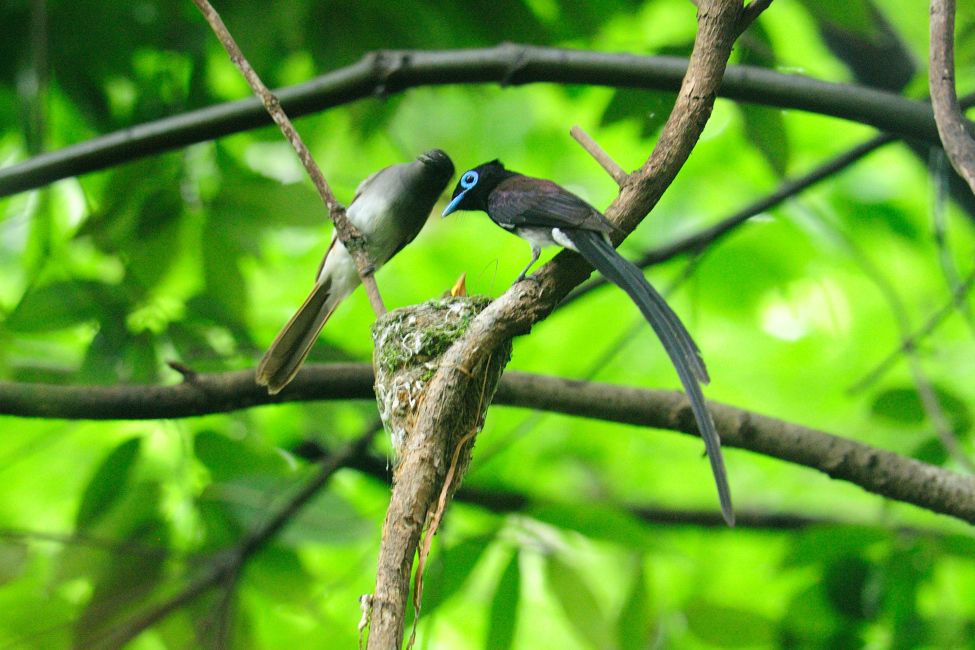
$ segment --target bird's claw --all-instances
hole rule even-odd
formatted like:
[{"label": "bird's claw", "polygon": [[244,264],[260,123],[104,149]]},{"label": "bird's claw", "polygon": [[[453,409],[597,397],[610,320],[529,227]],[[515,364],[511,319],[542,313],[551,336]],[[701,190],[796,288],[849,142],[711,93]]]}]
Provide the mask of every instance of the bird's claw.
[{"label": "bird's claw", "polygon": [[537,286],[541,284],[541,282],[534,274],[528,275],[522,273],[515,281],[512,286],[513,286],[525,280],[530,281]]}]

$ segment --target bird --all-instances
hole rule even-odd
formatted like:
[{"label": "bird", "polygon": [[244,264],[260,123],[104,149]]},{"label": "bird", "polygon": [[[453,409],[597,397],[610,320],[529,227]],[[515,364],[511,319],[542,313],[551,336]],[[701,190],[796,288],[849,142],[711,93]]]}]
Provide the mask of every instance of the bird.
[{"label": "bird", "polygon": [[506,169],[499,160],[493,160],[468,170],[461,176],[443,213],[444,217],[458,210],[485,211],[495,224],[527,241],[531,245],[532,259],[515,281],[520,283],[537,260],[543,247],[558,245],[578,253],[607,278],[628,294],[656,333],[672,362],[687,395],[709,458],[716,484],[723,517],[730,526],[734,526],[734,514],[719,437],[700,385],[709,383],[710,379],[699,349],[677,315],[647,280],[640,269],[618,253],[608,237],[616,229],[602,213],[579,197],[551,181],[527,176]]},{"label": "bird", "polygon": [[[414,240],[426,222],[436,202],[446,189],[455,171],[451,158],[441,149],[430,149],[411,162],[391,165],[373,173],[360,183],[346,212],[348,219],[364,236],[368,255],[376,271],[408,244]],[[267,387],[269,395],[278,393],[291,381],[307,356],[323,327],[338,305],[358,287],[361,280],[352,257],[334,231],[333,236],[319,269],[313,289],[299,309],[278,334],[263,357],[256,372],[256,384]]]}]

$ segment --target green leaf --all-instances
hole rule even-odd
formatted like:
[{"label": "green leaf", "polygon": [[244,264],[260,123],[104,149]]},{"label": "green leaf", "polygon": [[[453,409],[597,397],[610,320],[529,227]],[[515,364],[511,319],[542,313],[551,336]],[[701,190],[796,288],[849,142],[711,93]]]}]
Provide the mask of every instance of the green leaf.
[{"label": "green leaf", "polygon": [[520,595],[520,568],[519,555],[516,551],[509,561],[500,579],[491,604],[488,632],[485,647],[489,650],[506,650],[512,646],[517,626],[517,618]]},{"label": "green leaf", "polygon": [[940,439],[932,436],[917,446],[911,454],[911,458],[937,466],[942,466],[946,464],[950,458],[950,454]]},{"label": "green leaf", "polygon": [[[166,554],[161,549],[159,553],[136,552],[114,552],[107,567],[95,582],[91,599],[78,617],[74,625],[76,647],[89,648],[112,648],[111,634],[117,623],[141,607],[162,579]],[[165,524],[159,520],[148,520],[134,531],[125,541],[136,543],[160,544],[160,540],[165,540],[168,536]]]},{"label": "green leaf", "polygon": [[689,629],[700,639],[711,645],[728,648],[763,646],[771,645],[776,637],[776,627],[772,621],[754,611],[711,603],[699,602],[684,608],[684,612],[687,617]]},{"label": "green leaf", "polygon": [[125,492],[133,468],[138,459],[141,445],[141,438],[132,438],[117,446],[106,458],[95,472],[84,491],[76,518],[76,529],[83,530],[89,528],[97,522],[118,500]]},{"label": "green leaf", "polygon": [[[899,387],[883,391],[875,396],[871,406],[871,412],[875,417],[906,426],[917,426],[927,420],[927,414],[921,396],[915,387]],[[944,415],[949,419],[953,431],[958,438],[969,439],[973,424],[973,415],[966,402],[955,393],[939,386],[934,386],[933,391]]]},{"label": "green leaf", "polygon": [[[318,229],[328,223],[327,210],[316,192],[307,183],[296,183],[286,184],[254,172],[240,165],[221,148],[217,148],[218,160],[223,164],[220,190],[208,205],[208,227],[221,230],[223,235],[233,238],[249,254],[257,254],[256,236],[263,229],[277,225],[304,226]],[[247,241],[253,234],[254,240]],[[280,145],[288,146],[281,140]]]},{"label": "green leaf", "polygon": [[828,565],[824,574],[823,585],[827,601],[835,611],[848,618],[860,620],[870,620],[875,614],[878,607],[874,597],[867,589],[873,577],[873,568],[867,560],[857,555],[844,555]]},{"label": "green leaf", "polygon": [[909,387],[900,387],[886,390],[876,395],[871,406],[871,412],[873,416],[903,425],[917,425],[924,421],[925,417],[922,401],[916,389]]},{"label": "green leaf", "polygon": [[534,518],[560,528],[575,531],[593,540],[602,540],[621,545],[632,549],[647,550],[654,546],[647,528],[634,517],[617,508],[596,504],[580,503],[547,503],[532,507],[528,514]]},{"label": "green leaf", "polygon": [[788,167],[790,152],[789,143],[781,110],[772,108],[767,108],[744,103],[737,105],[744,121],[744,130],[747,140],[758,149],[765,158],[774,172],[780,177],[784,177]]},{"label": "green leaf", "polygon": [[29,555],[29,551],[27,545],[24,541],[17,539],[8,539],[0,542],[0,585],[6,584],[20,577],[24,571]]},{"label": "green leaf", "polygon": [[278,546],[270,546],[261,549],[247,564],[246,579],[249,585],[257,589],[261,594],[278,601],[304,602],[308,597],[310,582],[310,576],[305,570],[296,551]]},{"label": "green leaf", "polygon": [[129,331],[123,321],[104,322],[86,351],[84,359],[77,375],[77,380],[92,383],[108,384],[127,383],[151,383],[158,380],[158,361],[153,333],[145,331],[136,334]]},{"label": "green leaf", "polygon": [[180,243],[180,231],[183,202],[178,192],[170,187],[150,197],[140,213],[135,232],[125,251],[126,277],[127,282],[134,282],[140,293],[156,287],[179,257]]},{"label": "green leaf", "polygon": [[208,228],[204,231],[203,246],[204,274],[206,286],[205,297],[207,301],[214,302],[216,306],[208,306],[209,310],[223,312],[234,323],[243,323],[246,313],[246,294],[244,277],[240,269],[239,259],[245,253],[240,245],[229,236],[224,228]]},{"label": "green leaf", "polygon": [[612,647],[612,635],[608,624],[594,595],[580,575],[557,555],[548,555],[546,564],[549,589],[559,603],[566,617],[579,635],[594,647],[599,649]]},{"label": "green leaf", "polygon": [[790,647],[829,648],[827,641],[840,626],[840,621],[835,611],[828,604],[818,583],[799,592],[792,597],[780,626],[780,634]]},{"label": "green leaf", "polygon": [[675,102],[675,95],[671,93],[640,89],[622,88],[615,91],[611,100],[604,110],[600,119],[600,126],[604,127],[618,123],[626,120],[635,119],[641,123],[641,136],[647,138],[658,132],[666,121]]},{"label": "green leaf", "polygon": [[868,0],[801,0],[806,9],[819,21],[828,23],[852,33],[859,34],[865,38],[874,37],[878,35],[876,23]]},{"label": "green leaf", "polygon": [[96,281],[59,281],[30,290],[22,298],[5,322],[5,326],[11,330],[21,332],[44,332],[57,330],[98,319],[111,305],[115,289],[97,282]]},{"label": "green leaf", "polygon": [[777,64],[777,59],[775,51],[775,45],[761,20],[752,23],[736,44],[735,48],[739,50],[740,64],[769,68],[774,68]]},{"label": "green leaf", "polygon": [[644,650],[652,645],[654,618],[649,594],[646,585],[643,556],[634,556],[633,564],[634,568],[633,585],[624,603],[617,621],[617,637],[619,650]]},{"label": "green leaf", "polygon": [[477,563],[491,543],[497,538],[493,531],[492,533],[468,538],[447,548],[443,548],[434,556],[434,560],[428,567],[424,583],[423,612],[431,612],[454,594],[464,585]]},{"label": "green leaf", "polygon": [[812,527],[792,537],[792,546],[784,562],[785,566],[789,567],[827,564],[844,555],[855,555],[878,543],[892,541],[892,532],[883,529],[864,526],[837,526]]},{"label": "green leaf", "polygon": [[279,453],[272,448],[260,444],[250,437],[243,440],[235,439],[212,430],[203,430],[195,436],[193,445],[196,458],[208,468],[214,482],[231,482],[245,477],[276,476],[280,477],[291,473],[288,461]]},{"label": "green leaf", "polygon": [[324,490],[302,508],[294,519],[282,530],[276,542],[296,546],[307,543],[348,544],[371,536],[375,531],[371,521],[366,519],[345,499],[333,492]]}]

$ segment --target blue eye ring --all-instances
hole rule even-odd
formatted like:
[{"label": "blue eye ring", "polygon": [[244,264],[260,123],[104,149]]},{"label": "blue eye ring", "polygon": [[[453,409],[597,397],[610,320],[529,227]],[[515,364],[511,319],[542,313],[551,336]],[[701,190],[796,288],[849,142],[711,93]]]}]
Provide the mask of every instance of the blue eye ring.
[{"label": "blue eye ring", "polygon": [[469,189],[474,186],[477,182],[479,177],[478,172],[471,170],[464,174],[460,182],[461,186],[465,189]]}]

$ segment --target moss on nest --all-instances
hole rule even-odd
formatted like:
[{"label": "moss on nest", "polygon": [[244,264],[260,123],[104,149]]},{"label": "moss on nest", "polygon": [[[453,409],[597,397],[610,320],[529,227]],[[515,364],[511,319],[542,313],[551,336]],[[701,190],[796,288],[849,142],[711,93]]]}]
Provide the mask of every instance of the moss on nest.
[{"label": "moss on nest", "polygon": [[395,310],[386,314],[373,325],[375,384],[381,417],[398,453],[405,442],[407,433],[411,430],[416,411],[427,384],[436,372],[440,356],[467,330],[472,320],[492,301],[486,296],[436,298],[421,304]]}]

